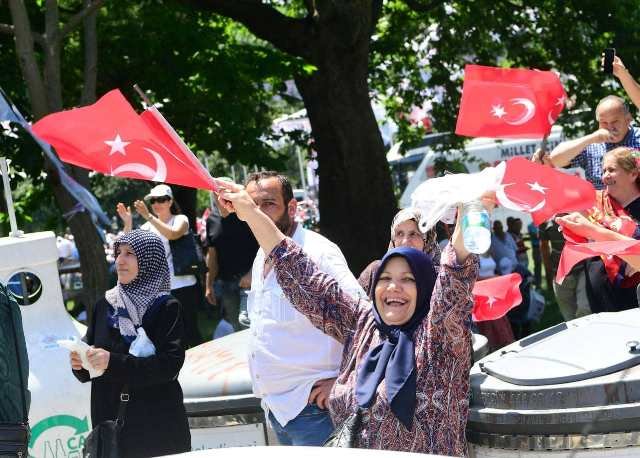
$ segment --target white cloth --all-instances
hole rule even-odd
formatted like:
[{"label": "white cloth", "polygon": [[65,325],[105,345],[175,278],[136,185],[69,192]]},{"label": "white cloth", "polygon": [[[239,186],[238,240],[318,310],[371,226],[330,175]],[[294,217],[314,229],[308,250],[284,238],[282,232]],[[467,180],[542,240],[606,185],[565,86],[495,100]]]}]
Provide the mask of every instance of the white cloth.
[{"label": "white cloth", "polygon": [[[194,285],[197,281],[195,275],[190,275],[176,276],[174,273],[173,261],[169,241],[165,236],[158,231],[158,229],[149,222],[146,222],[139,228],[153,232],[158,235],[161,239],[165,248],[170,275],[171,290],[175,290],[181,288]],[[167,224],[174,229],[184,221],[189,224],[188,219],[185,215],[179,214],[181,215],[174,215]]]},{"label": "white cloth", "polygon": [[136,357],[148,357],[152,356],[156,354],[156,348],[152,341],[148,337],[143,327],[139,327],[137,330],[137,336],[135,340],[131,343],[128,353]]},{"label": "white cloth", "polygon": [[425,233],[437,223],[447,212],[451,207],[455,207],[459,203],[466,203],[479,199],[487,191],[496,190],[504,175],[506,168],[504,160],[495,167],[487,167],[479,172],[467,174],[462,173],[452,174],[426,180],[415,189],[411,196],[411,206],[419,209],[422,215],[419,225],[420,230]]},{"label": "white cloth", "polygon": [[[312,386],[316,381],[338,376],[342,353],[342,345],[314,327],[308,319],[296,310],[286,298],[277,282],[273,268],[263,279],[265,253],[260,248],[254,261],[252,271],[252,286],[248,296],[248,311],[251,324],[248,356],[254,394],[262,400],[262,407],[266,412],[271,411],[279,423],[284,426],[305,408]],[[321,235],[298,226],[292,238],[318,265],[320,269],[335,278],[344,290],[355,297],[367,297],[351,272],[341,251],[336,245]]]},{"label": "white cloth", "polygon": [[74,337],[71,339],[57,340],[57,344],[61,347],[66,349],[72,352],[76,352],[80,356],[83,368],[87,370],[91,379],[101,376],[105,371],[104,369],[100,370],[95,369],[91,364],[88,359],[87,352],[89,348],[90,348],[88,344],[83,341]]}]

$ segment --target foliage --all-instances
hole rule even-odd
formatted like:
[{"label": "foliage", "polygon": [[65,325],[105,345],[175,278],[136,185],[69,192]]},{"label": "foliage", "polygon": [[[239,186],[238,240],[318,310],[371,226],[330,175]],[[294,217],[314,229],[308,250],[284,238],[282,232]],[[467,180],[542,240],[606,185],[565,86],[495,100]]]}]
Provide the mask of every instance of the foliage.
[{"label": "foliage", "polygon": [[[589,0],[486,0],[435,2],[424,0],[386,0],[372,38],[370,58],[370,86],[399,126],[399,138],[405,140],[405,149],[421,141],[424,131],[408,122],[406,115],[414,105],[430,107],[436,132],[454,131],[465,63],[559,70],[567,91],[576,101],[571,113],[565,112],[558,121],[571,132],[581,125],[588,130],[594,127],[592,108],[597,100],[611,91],[622,92],[613,79],[603,77],[599,68],[599,54],[604,47],[614,46],[635,77],[640,76],[640,62],[634,60],[640,40],[640,1],[622,0],[606,3]],[[314,73],[315,66],[280,52],[270,44],[258,39],[235,21],[185,8],[180,3],[167,0],[111,0],[100,11],[98,19],[99,57],[98,95],[119,86],[134,105],[137,98],[131,87],[134,82],[143,87],[201,158],[208,157],[213,173],[229,175],[229,165],[237,163],[284,169],[290,150],[274,151],[266,141],[272,137],[271,122],[278,112],[287,110],[293,100],[284,94],[283,82],[296,75]],[[1,153],[11,158],[16,171],[33,190],[16,196],[22,224],[27,224],[27,215],[42,222],[40,227],[59,227],[64,224],[60,216],[52,217],[54,205],[47,205],[47,214],[37,212],[43,201],[52,202],[41,173],[43,157],[29,139],[0,136]],[[79,31],[65,41],[62,66],[65,107],[76,105],[81,92],[83,51]],[[28,118],[26,92],[19,70],[11,37],[0,34],[0,84]],[[94,189],[109,213],[117,200],[130,201],[147,184],[98,176],[91,178]],[[296,18],[308,14],[303,1],[272,0],[279,10]],[[34,30],[43,31],[44,2],[27,2]],[[62,22],[80,7],[81,0],[60,1]],[[6,4],[0,1],[0,23],[12,22]],[[462,147],[465,138],[450,136],[446,149]],[[297,176],[295,159],[289,159],[292,177]]]},{"label": "foliage", "polygon": [[[576,98],[571,117],[566,113],[558,120],[572,133],[581,122],[588,128],[594,127],[593,107],[598,100],[615,88],[619,93],[621,88],[602,75],[599,64],[600,53],[605,47],[614,46],[634,75],[640,76],[640,62],[634,61],[640,36],[637,24],[640,17],[640,1],[624,0],[606,3],[593,1],[569,0],[560,2],[553,0],[486,0],[439,2],[390,0],[385,3],[384,12],[373,38],[371,60],[371,84],[392,113],[407,113],[412,105],[432,107],[435,130],[442,132],[454,131],[462,84],[464,64],[471,63],[496,66],[551,69],[559,72],[569,96]],[[407,130],[407,122],[400,120],[400,135],[407,147],[420,138]],[[446,148],[461,147],[465,138],[450,136]]]},{"label": "foliage", "polygon": [[[98,96],[114,88],[120,88],[135,107],[139,99],[131,87],[138,83],[202,160],[208,159],[209,166],[215,174],[227,174],[229,165],[238,162],[272,168],[282,168],[285,159],[267,143],[271,136],[271,119],[276,116],[274,98],[283,87],[284,76],[304,68],[304,64],[264,45],[235,23],[226,19],[197,14],[172,1],[146,0],[136,1],[112,0],[98,12]],[[13,167],[32,184],[46,191],[48,187],[41,174],[43,167],[43,156],[27,135],[16,138],[0,135],[0,144],[3,154],[13,159]],[[69,108],[78,104],[83,82],[83,50],[80,29],[65,40],[62,55],[64,105]],[[0,84],[26,117],[30,117],[26,91],[17,62],[13,40],[8,36],[0,34]],[[149,185],[143,182],[95,176],[91,179],[95,193],[109,214],[113,214],[114,204],[121,200],[130,201]],[[38,33],[43,30],[44,5],[28,2],[32,26]],[[59,1],[63,21],[81,6],[82,1]],[[59,227],[65,224],[59,215],[56,221],[39,220],[40,227]],[[0,3],[0,23],[11,23],[9,12],[5,4]],[[30,194],[23,194],[17,201],[29,198]],[[30,208],[29,202],[24,201],[21,208]]]}]

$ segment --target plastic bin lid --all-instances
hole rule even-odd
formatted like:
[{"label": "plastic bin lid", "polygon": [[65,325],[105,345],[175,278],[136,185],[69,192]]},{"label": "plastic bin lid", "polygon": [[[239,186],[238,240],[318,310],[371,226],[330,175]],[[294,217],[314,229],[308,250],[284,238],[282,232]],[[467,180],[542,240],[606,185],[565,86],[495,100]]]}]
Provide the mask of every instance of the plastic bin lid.
[{"label": "plastic bin lid", "polygon": [[481,371],[509,383],[527,386],[539,386],[580,381],[613,373],[638,365],[640,361],[640,314],[636,309],[623,312],[594,314],[549,329],[506,347],[505,351],[493,353],[479,363]]}]

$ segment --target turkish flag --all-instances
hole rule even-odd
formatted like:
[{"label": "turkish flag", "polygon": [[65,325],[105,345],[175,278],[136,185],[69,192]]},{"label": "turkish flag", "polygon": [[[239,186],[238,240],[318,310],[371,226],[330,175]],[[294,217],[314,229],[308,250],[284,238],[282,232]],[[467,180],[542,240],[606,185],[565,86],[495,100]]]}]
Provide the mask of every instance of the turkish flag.
[{"label": "turkish flag", "polygon": [[46,116],[32,126],[36,135],[51,144],[63,161],[88,169],[109,175],[176,184],[190,187],[216,190],[213,179],[155,108],[148,110],[141,116],[137,114],[118,89],[112,90],[92,105],[60,112]]},{"label": "turkish flag", "polygon": [[473,289],[474,305],[472,312],[473,321],[483,321],[494,320],[502,317],[510,310],[522,302],[522,297],[519,288],[522,278],[519,274],[514,273],[506,275],[500,276],[476,282]]},{"label": "turkish flag", "polygon": [[506,161],[506,167],[502,178],[496,189],[496,197],[499,203],[508,209],[530,213],[535,224],[539,225],[557,213],[561,213],[589,209],[595,205],[596,193],[592,184],[576,175],[569,175],[548,166],[534,163],[522,157],[517,157]]},{"label": "turkish flag", "polygon": [[466,64],[462,95],[455,134],[474,137],[511,138],[536,138],[549,135],[551,128],[565,106],[566,94],[558,77],[554,72],[523,69],[509,69]]},{"label": "turkish flag", "polygon": [[607,241],[586,243],[574,244],[566,243],[562,251],[555,280],[557,283],[561,283],[574,265],[585,259],[597,256],[613,256],[640,255],[640,240],[621,240],[619,241]]}]

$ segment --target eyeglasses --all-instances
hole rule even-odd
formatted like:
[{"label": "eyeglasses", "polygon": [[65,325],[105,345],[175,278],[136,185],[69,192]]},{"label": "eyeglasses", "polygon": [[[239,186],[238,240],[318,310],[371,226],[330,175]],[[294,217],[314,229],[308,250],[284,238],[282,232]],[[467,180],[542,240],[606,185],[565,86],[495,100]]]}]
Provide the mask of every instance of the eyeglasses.
[{"label": "eyeglasses", "polygon": [[152,197],[149,199],[149,203],[153,205],[153,204],[158,203],[163,203],[169,201],[171,198],[167,196],[162,196],[160,197]]}]

